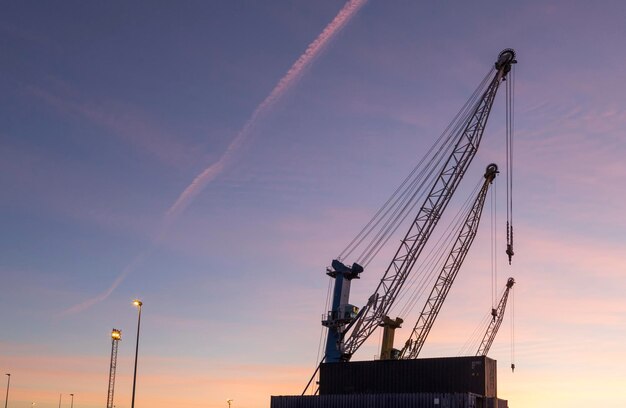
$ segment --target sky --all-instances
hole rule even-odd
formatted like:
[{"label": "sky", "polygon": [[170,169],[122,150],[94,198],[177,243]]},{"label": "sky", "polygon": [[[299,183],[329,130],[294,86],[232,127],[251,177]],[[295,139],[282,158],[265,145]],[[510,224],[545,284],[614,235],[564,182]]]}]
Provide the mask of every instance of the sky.
[{"label": "sky", "polygon": [[[499,242],[497,292],[511,275],[517,280],[507,315],[489,355],[499,363],[498,393],[513,407],[626,405],[623,385],[626,381],[625,218],[623,214],[626,143],[626,76],[624,52],[626,3],[615,1],[438,2],[341,0],[252,2],[219,0],[208,2],[3,2],[0,7],[0,319],[0,372],[12,374],[8,407],[42,407],[70,406],[70,392],[76,407],[102,407],[106,402],[112,327],[122,329],[114,405],[130,408],[137,312],[130,301],[143,300],[136,399],[137,407],[227,407],[268,407],[270,396],[300,394],[317,363],[328,279],[325,269],[401,182],[450,121],[505,48],[516,50],[514,184],[515,255],[511,267],[504,261],[504,174],[495,190]],[[458,356],[462,347],[492,304],[489,217],[485,216],[477,237],[420,356]],[[491,161],[504,166],[504,92],[499,93],[479,151],[450,206],[461,204]],[[384,252],[352,286],[351,302],[364,306],[389,261]],[[361,361],[376,358],[379,336],[376,332],[353,358]],[[395,336],[398,345],[405,339],[417,316],[415,310]]]}]

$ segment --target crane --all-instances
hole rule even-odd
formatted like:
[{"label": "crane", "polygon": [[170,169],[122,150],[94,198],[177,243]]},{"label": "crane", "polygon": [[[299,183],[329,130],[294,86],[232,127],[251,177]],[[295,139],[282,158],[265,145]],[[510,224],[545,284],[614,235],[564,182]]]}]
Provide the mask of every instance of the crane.
[{"label": "crane", "polygon": [[[509,293],[515,282],[514,278],[510,277],[507,281],[505,289],[498,305],[496,309],[492,308],[492,320],[488,326],[480,345],[475,356],[486,356],[496,336],[503,319],[509,294]],[[514,369],[514,365],[512,365],[512,369]]]},{"label": "crane", "polygon": [[411,333],[399,355],[401,359],[412,359],[417,358],[440,310],[475,237],[477,232],[489,185],[493,182],[498,172],[497,164],[490,164],[487,168],[484,176],[485,180],[463,224],[459,234],[449,254]]},{"label": "crane", "polygon": [[461,119],[450,142],[451,147],[437,174],[431,187],[394,256],[374,292],[369,298],[365,306],[359,309],[348,303],[351,280],[359,277],[364,270],[363,266],[356,261],[350,267],[338,259],[333,260],[326,273],[335,279],[332,307],[327,316],[322,323],[328,330],[325,352],[322,360],[328,362],[347,362],[358,349],[383,321],[389,311],[450,200],[477,151],[499,86],[516,62],[514,49],[505,49],[499,55],[491,72],[495,72],[484,91],[476,95],[475,102],[467,109],[467,115]]}]

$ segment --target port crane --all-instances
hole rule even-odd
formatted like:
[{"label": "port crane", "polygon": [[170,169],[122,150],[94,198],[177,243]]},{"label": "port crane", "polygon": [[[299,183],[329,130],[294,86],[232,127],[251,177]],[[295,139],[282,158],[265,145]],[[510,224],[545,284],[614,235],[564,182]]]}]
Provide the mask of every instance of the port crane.
[{"label": "port crane", "polygon": [[[487,328],[480,345],[476,353],[476,356],[485,356],[487,355],[496,336],[503,319],[508,299],[509,293],[515,282],[514,278],[510,277],[507,281],[505,289],[497,307],[498,308],[492,308],[492,319]],[[514,369],[514,365],[512,365],[512,369]]]},{"label": "port crane", "polygon": [[332,307],[322,324],[329,329],[323,361],[330,362],[346,362],[376,329],[388,313],[430,236],[476,153],[480,143],[498,88],[516,62],[515,53],[512,49],[505,49],[500,54],[488,76],[490,80],[482,92],[478,93],[461,119],[454,128],[453,136],[449,141],[451,147],[448,154],[441,160],[443,164],[410,227],[374,292],[369,298],[365,306],[359,310],[348,302],[351,281],[359,276],[365,269],[356,261],[350,267],[337,259],[333,260],[326,273],[335,279]]},{"label": "port crane", "polygon": [[[379,326],[392,325],[398,328],[403,319],[390,320],[387,315],[470,164],[478,150],[497,91],[517,61],[514,49],[504,49],[499,55],[493,67],[436,143],[442,142],[425,167],[425,179],[432,181],[426,188],[428,193],[419,197],[424,199],[408,230],[374,292],[361,309],[349,303],[350,286],[353,279],[358,279],[371,259],[389,239],[389,231],[394,232],[398,227],[388,221],[382,222],[382,233],[377,233],[361,255],[351,266],[345,263],[341,254],[334,260],[325,272],[335,280],[330,310],[322,321],[322,325],[328,328],[324,355],[304,390],[303,395],[312,382],[322,362],[348,362],[358,349]],[[393,203],[399,203],[400,211],[380,210],[348,247],[360,245],[368,234],[389,214],[396,219],[405,219],[404,210],[413,208],[409,202],[418,194],[411,192],[404,196],[400,195]],[[507,200],[510,181],[512,132],[512,88],[507,84]],[[512,254],[512,219],[508,211],[512,206],[507,202],[507,254],[510,261]],[[419,182],[407,178],[401,187],[408,182],[409,190]],[[393,335],[385,339],[392,342]]]}]

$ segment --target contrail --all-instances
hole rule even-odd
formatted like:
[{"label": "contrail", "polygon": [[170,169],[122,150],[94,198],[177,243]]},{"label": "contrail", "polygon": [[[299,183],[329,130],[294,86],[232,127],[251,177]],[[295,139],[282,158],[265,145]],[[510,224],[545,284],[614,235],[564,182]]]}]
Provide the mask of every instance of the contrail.
[{"label": "contrail", "polygon": [[121,274],[116,278],[109,288],[96,296],[83,302],[73,306],[60,313],[60,316],[77,313],[90,307],[108,298],[112,293],[127,276],[144,261],[144,259],[154,251],[155,247],[153,243],[153,246],[147,249],[142,251],[137,255],[133,259],[123,270]]},{"label": "contrail", "polygon": [[267,113],[274,104],[300,79],[305,68],[310,65],[330,41],[348,22],[368,0],[349,0],[332,21],[328,24],[319,36],[312,42],[268,95],[257,107],[217,162],[213,163],[198,175],[180,195],[173,205],[167,210],[166,216],[170,218],[178,214],[186,208],[193,199],[206,185],[220,174],[231,160],[233,155],[241,146],[249,134],[254,125],[261,116]]},{"label": "contrail", "polygon": [[246,140],[258,120],[267,113],[283,95],[297,83],[304,71],[315,59],[332,39],[350,20],[368,0],[349,0],[330,23],[326,26],[319,36],[311,43],[280,80],[270,93],[256,108],[219,159],[201,172],[193,180],[183,191],[174,203],[166,212],[159,231],[152,243],[152,247],[139,253],[124,269],[108,289],[96,296],[64,311],[61,315],[75,313],[88,308],[108,298],[119,285],[146,257],[152,253],[173,221],[186,208],[208,183],[215,179],[229,164],[235,154]]}]

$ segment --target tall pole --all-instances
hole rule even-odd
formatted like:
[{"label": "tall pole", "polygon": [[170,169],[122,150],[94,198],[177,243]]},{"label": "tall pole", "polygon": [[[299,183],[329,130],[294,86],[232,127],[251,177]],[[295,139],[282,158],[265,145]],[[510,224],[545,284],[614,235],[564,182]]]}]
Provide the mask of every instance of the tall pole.
[{"label": "tall pole", "polygon": [[138,309],[138,317],[137,334],[136,345],[135,356],[134,367],[133,382],[132,395],[131,408],[134,408],[135,404],[136,377],[137,371],[138,349],[139,344],[140,326],[142,303],[140,300],[136,299],[132,302]]},{"label": "tall pole", "polygon": [[7,382],[7,386],[5,402],[5,408],[7,408],[8,404],[8,399],[10,384],[10,379],[11,375],[12,374],[8,373],[6,374],[8,378]]},{"label": "tall pole", "polygon": [[59,403],[58,407],[61,408],[61,405],[62,395],[61,393],[59,399]]},{"label": "tall pole", "polygon": [[71,408],[73,408],[73,406],[74,394],[72,394],[74,393],[70,394],[71,398]]},{"label": "tall pole", "polygon": [[113,402],[115,382],[117,359],[117,355],[119,342],[121,339],[121,330],[120,330],[114,328],[111,333],[112,342],[111,355],[110,366],[109,379],[109,383],[107,397],[107,408],[113,408],[114,406]]}]

